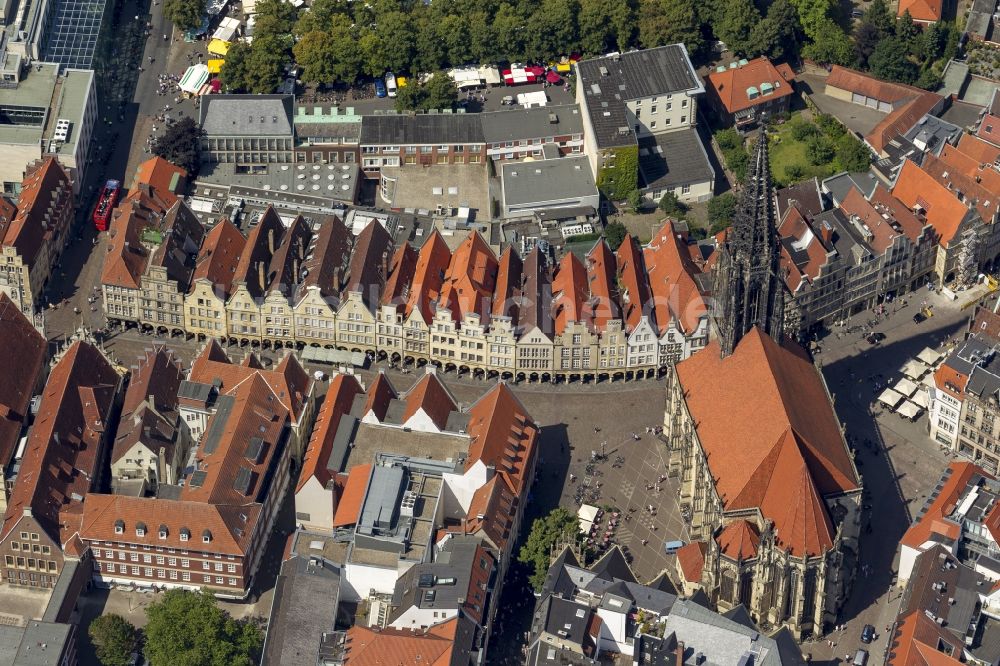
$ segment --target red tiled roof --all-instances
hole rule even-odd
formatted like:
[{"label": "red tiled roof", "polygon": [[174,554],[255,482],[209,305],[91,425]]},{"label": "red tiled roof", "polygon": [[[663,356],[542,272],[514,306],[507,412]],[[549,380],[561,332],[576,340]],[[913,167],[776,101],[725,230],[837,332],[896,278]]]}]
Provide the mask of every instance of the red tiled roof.
[{"label": "red tiled roof", "polygon": [[[965,145],[969,152],[963,150],[950,144],[945,144],[937,162],[943,165],[947,165],[948,169],[927,169],[941,181],[946,182],[952,182],[957,188],[968,187],[974,188],[969,193],[971,197],[978,199],[981,195],[993,199],[1000,196],[1000,172],[993,166],[993,160],[983,161],[977,158],[983,151],[977,149],[974,145],[966,141]],[[959,173],[968,178],[961,183],[954,183],[954,177],[944,176],[943,171],[949,174]],[[962,139],[969,139],[985,146],[990,146],[970,135],[962,135]],[[997,210],[995,206],[991,208],[990,215]]]},{"label": "red tiled roof", "polygon": [[406,393],[403,397],[406,407],[402,420],[404,424],[421,409],[439,429],[445,429],[450,412],[458,410],[456,403],[438,377],[435,372],[428,372],[417,381]]},{"label": "red tiled roof", "polygon": [[585,307],[589,298],[588,278],[586,270],[578,258],[571,252],[565,255],[561,261],[552,281],[552,315],[555,325],[555,333],[560,336],[570,322],[585,322]]},{"label": "red tiled roof", "polygon": [[388,268],[393,252],[393,239],[377,220],[372,220],[356,239],[349,267],[349,273],[345,291],[361,293],[363,302],[371,309],[380,302],[382,292],[388,275]]},{"label": "red tiled roof", "polygon": [[[637,241],[631,234],[627,234],[616,254],[618,271],[621,284],[621,306],[625,329],[630,332],[638,326],[644,314],[648,314],[652,320],[654,307],[650,304],[651,294],[648,274],[645,264],[644,254]],[[651,322],[655,332],[657,323],[655,320]]]},{"label": "red tiled roof", "polygon": [[[791,343],[783,347],[755,327],[740,341],[732,355],[722,359],[714,340],[705,350],[677,364],[676,374],[715,481],[716,489],[726,511],[759,507],[765,518],[774,522],[778,543],[798,556],[818,554],[831,546],[834,532],[821,497],[857,490],[859,482],[822,378],[801,349]],[[728,406],[724,413],[717,410],[720,403]]]},{"label": "red tiled roof", "polygon": [[963,400],[964,391],[969,377],[963,373],[961,373],[946,364],[941,364],[934,373],[935,386],[939,389],[944,391],[959,400]]},{"label": "red tiled roof", "polygon": [[620,318],[621,308],[618,291],[616,258],[605,240],[600,238],[588,254],[586,269],[590,292],[590,297],[585,308],[584,318],[592,331],[604,332],[609,321]]},{"label": "red tiled roof", "polygon": [[[185,373],[181,363],[170,350],[161,345],[154,344],[153,348],[145,352],[138,365],[133,368],[128,389],[125,395],[120,419],[111,457],[112,464],[125,456],[136,442],[143,441],[155,454],[160,446],[167,451],[167,460],[172,460],[173,456],[175,427],[174,422],[178,405],[177,392]],[[147,405],[151,397],[152,405]]]},{"label": "red tiled roof", "polygon": [[[218,505],[203,502],[89,493],[83,503],[83,518],[80,528],[80,537],[88,541],[103,541],[180,549],[199,549],[204,529],[211,533],[210,551],[227,555],[245,555],[260,516],[261,504]],[[122,520],[125,525],[121,534],[115,532],[115,522]],[[145,527],[145,537],[137,536],[136,528],[141,522]],[[189,530],[188,541],[181,541],[181,529]],[[160,538],[160,526],[166,527],[166,538]]]},{"label": "red tiled roof", "polygon": [[184,182],[188,174],[184,169],[158,156],[154,156],[139,165],[132,188],[136,189],[142,185],[145,185],[152,189],[167,203],[168,207],[173,205],[178,199],[177,194],[182,191]]},{"label": "red tiled roof", "polygon": [[654,235],[650,243],[643,252],[654,303],[655,320],[661,334],[666,330],[673,318],[679,327],[684,333],[691,333],[696,330],[701,320],[708,315],[709,306],[695,279],[700,272],[692,260],[685,241],[680,238],[671,221],[667,220]]},{"label": "red tiled roof", "polygon": [[324,489],[333,478],[334,474],[327,466],[337,431],[343,416],[350,412],[355,396],[363,392],[361,387],[354,375],[338,374],[331,382],[322,404],[317,413],[311,436],[303,458],[302,467],[296,491],[301,490],[310,478],[315,477]]},{"label": "red tiled roof", "polygon": [[389,277],[381,297],[381,305],[394,305],[398,308],[406,303],[413,281],[418,259],[418,252],[406,241],[397,248],[390,264]]},{"label": "red tiled roof", "polygon": [[912,242],[916,243],[924,232],[926,224],[922,221],[908,208],[885,188],[882,184],[878,184],[872,194],[869,200],[880,213],[889,215],[901,228],[904,235]]},{"label": "red tiled roof", "polygon": [[302,263],[302,268],[305,275],[301,280],[301,288],[318,287],[322,296],[329,298],[339,297],[339,291],[346,279],[346,272],[349,264],[353,235],[338,216],[322,216],[319,225],[319,230],[313,235],[308,255]]},{"label": "red tiled roof", "polygon": [[677,551],[676,557],[682,573],[687,582],[698,582],[701,580],[707,548],[707,544],[702,541],[695,541],[684,546]]},{"label": "red tiled roof", "polygon": [[244,284],[252,296],[257,297],[263,296],[268,286],[268,271],[272,258],[277,250],[285,233],[285,228],[280,218],[270,205],[249,234],[233,276],[233,283]]},{"label": "red tiled roof", "polygon": [[520,289],[523,267],[521,258],[510,244],[500,257],[497,282],[491,312],[491,317],[510,316],[514,326],[518,324],[518,306],[516,302],[516,297]]},{"label": "red tiled roof", "polygon": [[472,231],[453,253],[441,292],[440,305],[449,309],[454,320],[461,323],[466,314],[478,314],[482,325],[488,325],[490,316],[490,306],[495,288],[499,262],[492,250],[478,231]]},{"label": "red tiled roof", "polygon": [[1000,115],[987,113],[983,118],[976,133],[977,137],[1000,147]]},{"label": "red tiled roof", "polygon": [[140,199],[130,197],[115,211],[111,226],[107,253],[104,259],[101,280],[104,285],[123,287],[131,289],[139,289],[140,280],[148,263],[150,252],[142,243],[140,234],[145,227],[154,224],[153,211],[144,206]]},{"label": "red tiled roof", "polygon": [[459,621],[457,617],[423,631],[399,630],[390,628],[378,630],[356,625],[347,630],[345,646],[344,666],[390,666],[405,665],[436,666],[450,666],[452,662],[452,652]]},{"label": "red tiled roof", "polygon": [[956,638],[950,629],[941,627],[923,612],[916,609],[898,620],[894,635],[889,639],[893,648],[886,663],[889,666],[958,666],[964,662],[936,649],[943,643],[949,646],[954,654],[961,655],[964,647]]},{"label": "red tiled roof", "polygon": [[923,210],[927,220],[934,228],[942,244],[946,246],[950,243],[962,222],[968,214],[968,210],[964,204],[956,198],[954,194],[910,160],[904,160],[892,192],[893,196],[911,209],[919,208]]},{"label": "red tiled roof", "polygon": [[993,343],[1000,343],[1000,313],[993,311],[990,307],[980,304],[977,307],[972,321],[969,328],[970,332],[984,338]]},{"label": "red tiled roof", "polygon": [[985,471],[972,463],[964,462],[953,462],[949,464],[950,475],[934,500],[923,514],[917,516],[910,528],[905,532],[901,540],[901,544],[914,548],[919,548],[930,536],[934,530],[934,524],[938,521],[942,521],[949,516],[961,498],[972,475],[979,474],[989,477]]},{"label": "red tiled roof", "polygon": [[290,226],[281,234],[280,241],[272,256],[267,269],[266,291],[277,291],[286,296],[290,296],[301,280],[301,276],[312,237],[312,230],[301,215],[297,215]]},{"label": "red tiled roof", "polygon": [[47,353],[47,340],[4,292],[0,292],[0,339],[3,343],[0,347],[0,366],[3,370],[3,380],[0,384],[0,467],[6,466],[14,455],[33,394],[45,369]]},{"label": "red tiled roof", "polygon": [[786,270],[786,284],[794,293],[804,282],[815,280],[827,259],[827,250],[820,236],[805,218],[797,207],[792,206],[788,208],[778,228],[779,235],[782,241],[781,248],[781,267]]},{"label": "red tiled roof", "polygon": [[2,238],[2,245],[15,247],[26,265],[32,266],[42,246],[54,231],[54,222],[59,216],[57,211],[54,219],[49,221],[50,204],[66,207],[73,207],[72,186],[70,176],[59,162],[53,157],[49,157],[39,164],[29,168],[23,181],[15,214]]},{"label": "red tiled roof", "polygon": [[[707,78],[709,86],[730,114],[761,104],[769,103],[776,99],[792,95],[794,91],[791,83],[794,79],[794,73],[787,64],[773,65],[767,57],[762,56],[738,67],[730,67],[721,72],[712,72]],[[775,87],[770,94],[759,94],[753,99],[749,98],[748,89],[752,87],[759,93],[764,82]]]},{"label": "red tiled roof", "polygon": [[366,401],[362,413],[362,417],[366,416],[372,410],[376,418],[381,422],[385,417],[391,400],[398,397],[398,393],[392,385],[387,377],[383,372],[379,372],[374,381],[369,387],[366,393]]},{"label": "red tiled roof", "polygon": [[941,20],[944,4],[943,0],[900,0],[898,4],[897,17],[902,17],[907,10],[914,21],[932,23]]},{"label": "red tiled roof", "polygon": [[930,154],[923,156],[922,169],[948,190],[951,195],[964,205],[974,207],[984,222],[991,223],[1000,211],[1000,175],[991,170],[978,173],[978,166],[972,166],[973,171],[972,175],[968,175],[963,171],[970,167],[968,158],[954,151],[946,151],[947,157],[938,158]]},{"label": "red tiled roof", "polygon": [[372,463],[366,463],[354,467],[349,471],[343,491],[339,498],[333,521],[332,527],[341,527],[356,524],[359,518],[364,498],[367,490],[372,469]]},{"label": "red tiled roof", "polygon": [[510,537],[513,524],[513,516],[516,514],[518,499],[505,474],[496,474],[486,483],[474,492],[464,528],[466,533],[471,534],[482,532],[498,551],[503,551]]},{"label": "red tiled roof", "polygon": [[229,295],[239,262],[247,241],[237,227],[227,218],[223,218],[208,233],[198,255],[192,280],[205,279],[222,291],[224,298]]},{"label": "red tiled roof", "polygon": [[865,199],[860,190],[852,186],[847,195],[841,203],[840,208],[849,218],[855,216],[865,225],[872,235],[869,244],[876,254],[882,255],[887,248],[891,246],[895,238],[900,235],[869,201]]},{"label": "red tiled roof", "polygon": [[60,533],[60,513],[64,507],[78,501],[71,499],[74,494],[82,497],[90,491],[93,480],[97,478],[106,421],[111,412],[120,378],[103,354],[89,342],[75,342],[50,372],[22,459],[17,481],[9,499],[0,538],[4,538],[29,507],[33,516],[57,543],[63,543]]},{"label": "red tiled roof", "polygon": [[907,132],[916,125],[920,118],[930,113],[942,103],[942,98],[935,93],[922,91],[909,102],[894,110],[881,120],[865,138],[868,143],[879,153],[893,140]]},{"label": "red tiled roof", "polygon": [[451,252],[440,234],[435,229],[420,250],[405,310],[405,316],[409,317],[413,310],[417,309],[426,325],[430,323],[434,315],[434,308],[441,293],[445,278],[445,273],[452,260]]},{"label": "red tiled roof", "polygon": [[744,519],[740,519],[727,524],[716,538],[722,555],[738,561],[752,559],[756,557],[760,540],[760,535],[756,525]]},{"label": "red tiled roof", "polygon": [[[994,165],[995,168],[1000,168],[998,161],[1000,158],[1000,146],[995,145],[973,135],[962,133],[957,146],[958,150],[980,163],[986,165]],[[950,144],[946,144],[946,148],[953,148]]]},{"label": "red tiled roof", "polygon": [[467,429],[470,439],[469,454],[466,463],[466,471],[479,461],[486,465],[493,465],[498,473],[505,474],[516,495],[520,496],[529,480],[525,477],[533,465],[538,429],[519,400],[505,384],[498,384],[478,400],[468,411],[469,421]]}]

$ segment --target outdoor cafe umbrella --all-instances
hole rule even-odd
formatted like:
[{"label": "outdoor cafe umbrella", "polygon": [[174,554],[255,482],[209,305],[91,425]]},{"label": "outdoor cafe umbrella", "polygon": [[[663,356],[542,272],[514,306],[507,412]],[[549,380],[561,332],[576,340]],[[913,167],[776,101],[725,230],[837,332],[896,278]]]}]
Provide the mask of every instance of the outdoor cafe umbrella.
[{"label": "outdoor cafe umbrella", "polygon": [[562,79],[557,72],[553,70],[549,70],[546,75],[545,78],[547,82],[553,84],[557,85],[562,83]]}]

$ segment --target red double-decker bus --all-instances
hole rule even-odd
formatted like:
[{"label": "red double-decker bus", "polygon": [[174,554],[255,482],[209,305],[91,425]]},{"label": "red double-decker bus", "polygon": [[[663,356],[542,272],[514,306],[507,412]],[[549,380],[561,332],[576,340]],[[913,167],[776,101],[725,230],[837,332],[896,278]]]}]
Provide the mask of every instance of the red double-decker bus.
[{"label": "red double-decker bus", "polygon": [[117,202],[121,189],[120,181],[114,180],[108,180],[103,187],[98,198],[92,217],[95,227],[100,231],[107,230],[110,224],[111,216],[113,209]]}]

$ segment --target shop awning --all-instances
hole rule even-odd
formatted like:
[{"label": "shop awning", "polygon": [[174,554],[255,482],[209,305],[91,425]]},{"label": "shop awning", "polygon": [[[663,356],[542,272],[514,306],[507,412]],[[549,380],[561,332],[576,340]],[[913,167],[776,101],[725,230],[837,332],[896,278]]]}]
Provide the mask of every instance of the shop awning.
[{"label": "shop awning", "polygon": [[941,358],[942,354],[930,348],[924,348],[917,357],[921,361],[932,366],[938,362]]},{"label": "shop awning", "polygon": [[894,390],[902,395],[908,397],[913,395],[916,391],[918,387],[911,379],[903,378],[895,385]]},{"label": "shop awning", "polygon": [[231,43],[217,39],[212,39],[209,43],[207,50],[210,54],[224,56],[228,53]]},{"label": "shop awning", "polygon": [[929,369],[928,367],[919,361],[915,360],[909,360],[901,369],[901,373],[905,376],[915,380],[920,379]]},{"label": "shop awning", "polygon": [[567,62],[565,63],[559,63],[555,66],[557,72],[563,74],[570,73],[572,69],[572,65]]},{"label": "shop awning", "polygon": [[906,401],[897,409],[897,413],[909,419],[914,419],[920,415],[923,410],[917,405],[910,401]]},{"label": "shop awning", "polygon": [[904,396],[892,389],[886,389],[878,398],[878,402],[879,402],[887,406],[891,409],[893,409],[901,402],[905,399]]},{"label": "shop awning", "polygon": [[197,93],[205,84],[208,79],[209,75],[208,67],[204,64],[199,63],[188,68],[179,83],[179,87],[183,92],[191,94]]},{"label": "shop awning", "polygon": [[222,59],[211,59],[206,62],[206,65],[210,74],[220,74],[222,66],[225,61]]}]

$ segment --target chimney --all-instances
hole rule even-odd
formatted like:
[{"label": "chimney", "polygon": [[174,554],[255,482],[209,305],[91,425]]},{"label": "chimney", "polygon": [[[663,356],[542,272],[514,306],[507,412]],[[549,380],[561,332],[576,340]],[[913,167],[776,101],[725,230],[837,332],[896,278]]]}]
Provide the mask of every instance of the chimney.
[{"label": "chimney", "polygon": [[268,232],[268,243],[269,251],[272,255],[275,251],[275,237],[274,228],[270,228]]},{"label": "chimney", "polygon": [[833,228],[829,223],[824,221],[821,225],[820,230],[820,235],[823,242],[825,246],[829,247],[832,242]]},{"label": "chimney", "polygon": [[259,284],[262,290],[265,286],[265,271],[264,262],[258,262],[258,276]]}]

